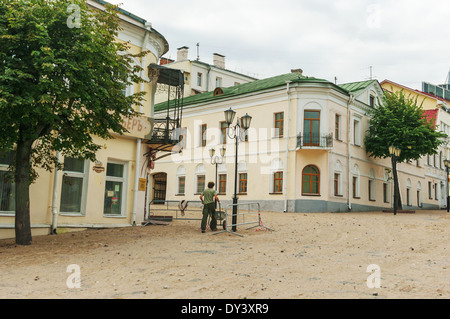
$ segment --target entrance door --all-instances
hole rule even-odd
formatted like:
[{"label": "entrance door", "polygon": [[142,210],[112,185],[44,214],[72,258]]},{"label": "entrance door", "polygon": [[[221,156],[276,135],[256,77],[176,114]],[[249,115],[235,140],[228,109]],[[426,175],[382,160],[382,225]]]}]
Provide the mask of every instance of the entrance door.
[{"label": "entrance door", "polygon": [[167,173],[158,173],[154,175],[153,176],[153,200],[164,201],[165,201],[166,197]]}]

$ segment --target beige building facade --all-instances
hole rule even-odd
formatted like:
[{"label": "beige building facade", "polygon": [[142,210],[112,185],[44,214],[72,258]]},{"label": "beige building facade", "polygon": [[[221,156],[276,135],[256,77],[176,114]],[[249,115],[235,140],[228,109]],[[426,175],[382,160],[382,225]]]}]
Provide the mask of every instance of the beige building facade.
[{"label": "beige building facade", "polygon": [[[65,170],[49,172],[40,169],[39,177],[30,189],[32,235],[39,235],[53,233],[59,228],[102,227],[123,227],[141,223],[144,219],[147,194],[146,179],[149,172],[145,154],[149,150],[146,142],[152,131],[154,98],[157,81],[146,83],[136,84],[127,88],[125,94],[131,94],[135,92],[146,92],[142,108],[136,110],[143,115],[125,121],[124,126],[130,131],[122,136],[115,135],[113,139],[105,140],[94,137],[94,142],[104,147],[97,153],[97,163],[70,158],[60,158]],[[148,66],[153,63],[157,63],[160,57],[168,51],[168,44],[165,38],[153,28],[150,23],[126,11],[121,11],[119,15],[122,29],[119,33],[117,41],[129,42],[130,53],[139,53],[148,49],[149,53],[142,58],[134,61],[144,69],[141,77],[148,79]],[[0,191],[0,238],[14,238],[14,184],[1,180]],[[11,161],[11,156],[7,154],[0,158],[0,177],[4,175]],[[106,2],[98,0],[94,1],[89,0],[88,4],[93,8],[102,9]]]}]

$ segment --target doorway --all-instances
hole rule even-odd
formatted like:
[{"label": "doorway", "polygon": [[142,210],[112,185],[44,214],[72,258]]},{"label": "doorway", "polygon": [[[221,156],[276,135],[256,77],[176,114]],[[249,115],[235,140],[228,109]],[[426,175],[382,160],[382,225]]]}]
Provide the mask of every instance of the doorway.
[{"label": "doorway", "polygon": [[[157,201],[165,201],[166,199],[167,176],[167,174],[165,173],[158,173],[153,175],[153,200]],[[162,202],[160,203],[163,204]]]}]

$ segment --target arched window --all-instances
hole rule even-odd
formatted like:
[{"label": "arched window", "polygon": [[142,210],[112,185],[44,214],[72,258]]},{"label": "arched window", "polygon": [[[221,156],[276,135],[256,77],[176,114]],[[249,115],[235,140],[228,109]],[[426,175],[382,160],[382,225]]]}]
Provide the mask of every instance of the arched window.
[{"label": "arched window", "polygon": [[304,167],[302,174],[302,194],[305,195],[320,195],[320,174],[319,169],[315,166],[311,165]]}]

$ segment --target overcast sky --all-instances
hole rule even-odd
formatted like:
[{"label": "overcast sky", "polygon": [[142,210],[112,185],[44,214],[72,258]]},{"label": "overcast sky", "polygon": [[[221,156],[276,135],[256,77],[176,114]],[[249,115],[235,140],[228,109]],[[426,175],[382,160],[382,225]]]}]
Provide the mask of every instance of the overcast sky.
[{"label": "overcast sky", "polygon": [[440,0],[279,0],[173,0],[167,1],[145,0],[109,0],[115,4],[122,3],[121,7],[152,23],[153,27],[165,37],[171,49],[165,56],[175,60],[178,47],[189,46],[189,59],[196,59],[198,42],[200,60],[212,64],[212,54],[216,52],[226,56],[226,68],[260,78],[289,73],[291,69],[302,68],[305,75],[326,79],[333,82],[336,76],[337,84],[370,79],[372,66],[372,78],[382,81],[388,79],[415,89],[421,89],[422,80],[438,85],[444,83],[450,70],[450,1]]}]

